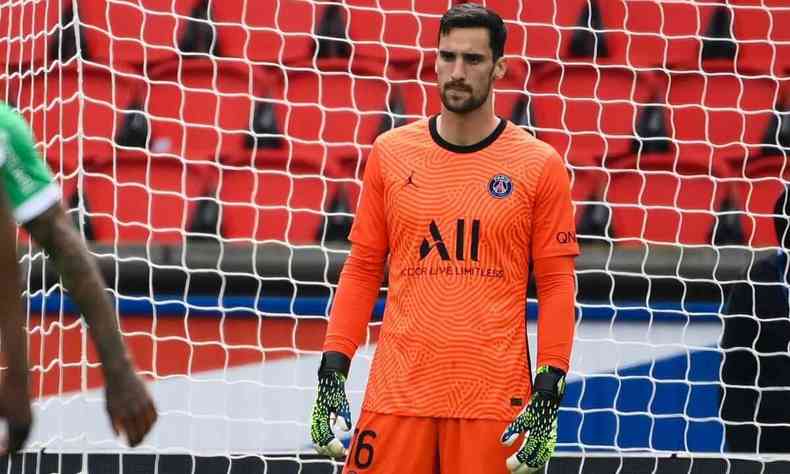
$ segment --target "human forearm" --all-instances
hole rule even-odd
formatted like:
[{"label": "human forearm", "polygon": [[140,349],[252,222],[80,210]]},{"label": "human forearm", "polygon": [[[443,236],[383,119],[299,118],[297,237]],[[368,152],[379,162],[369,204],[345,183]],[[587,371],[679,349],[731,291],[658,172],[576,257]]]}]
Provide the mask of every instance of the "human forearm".
[{"label": "human forearm", "polygon": [[566,372],[568,371],[574,332],[574,292],[575,286],[573,257],[563,256],[539,259],[535,261],[535,274],[539,308],[537,365],[554,367]]},{"label": "human forearm", "polygon": [[113,428],[119,434],[124,432],[130,446],[134,447],[141,443],[154,424],[157,418],[155,405],[142,380],[135,373],[122,340],[112,303],[105,291],[105,285],[95,260],[74,228],[60,205],[56,205],[26,225],[28,230],[36,241],[47,251],[59,272],[64,283],[88,323],[90,333],[100,357],[106,381],[106,406]]},{"label": "human forearm", "polygon": [[574,264],[572,256],[537,258],[534,264],[539,306],[538,339],[538,358],[537,369],[532,384],[532,393],[528,404],[502,434],[500,441],[507,446],[512,445],[520,435],[524,435],[520,448],[507,459],[506,464],[510,472],[516,473],[537,471],[546,464],[554,452],[557,440],[558,426],[557,421],[560,405],[566,386],[565,378],[568,370],[574,330]]},{"label": "human forearm", "polygon": [[4,228],[1,233],[0,238],[11,245],[1,245],[0,265],[3,269],[2,273],[5,283],[0,286],[0,299],[3,303],[3,316],[0,320],[0,335],[2,339],[2,349],[5,356],[7,368],[6,379],[11,379],[15,382],[27,384],[28,374],[27,347],[27,335],[25,331],[25,320],[21,300],[19,281],[19,271],[14,244],[16,237],[11,230],[11,240],[6,240],[8,233],[6,227],[10,227],[10,223],[3,222],[0,226]]},{"label": "human forearm", "polygon": [[105,290],[105,284],[94,258],[60,206],[56,205],[30,222],[25,226],[31,235],[46,251],[61,276],[64,285],[86,320],[93,340],[102,362],[105,373],[127,369],[130,363],[123,344],[113,306]]},{"label": "human forearm", "polygon": [[13,222],[10,207],[4,191],[0,188],[0,242],[4,243],[0,248],[0,277],[4,279],[4,284],[0,285],[0,300],[4,314],[0,319],[0,328],[2,340],[2,349],[6,359],[7,369],[6,377],[22,382],[27,383],[28,370],[27,351],[27,336],[24,329],[26,323],[21,301],[20,274],[15,244],[16,240],[16,232]]},{"label": "human forearm", "polygon": [[[23,383],[27,386],[28,374],[27,345],[27,335],[24,329],[25,325],[21,304],[17,305],[12,304],[4,308],[5,315],[2,319],[0,330],[2,338],[2,346],[6,361],[7,369],[5,378],[16,383]],[[15,285],[6,285],[10,288],[3,290],[0,300],[8,302],[20,298],[19,287]]]},{"label": "human forearm", "polygon": [[343,269],[332,309],[324,347],[324,351],[334,351],[342,353],[349,358],[353,357],[355,351],[359,344],[364,341],[366,331],[379,291],[383,276],[386,254],[373,249],[354,244]]}]

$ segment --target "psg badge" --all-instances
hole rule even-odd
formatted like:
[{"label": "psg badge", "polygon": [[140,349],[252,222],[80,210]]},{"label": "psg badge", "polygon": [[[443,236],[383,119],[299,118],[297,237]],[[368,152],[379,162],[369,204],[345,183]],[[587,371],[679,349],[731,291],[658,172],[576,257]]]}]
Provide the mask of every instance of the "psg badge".
[{"label": "psg badge", "polygon": [[513,185],[511,180],[507,175],[498,174],[491,179],[488,185],[489,192],[493,197],[498,198],[505,198],[511,194],[513,189]]}]

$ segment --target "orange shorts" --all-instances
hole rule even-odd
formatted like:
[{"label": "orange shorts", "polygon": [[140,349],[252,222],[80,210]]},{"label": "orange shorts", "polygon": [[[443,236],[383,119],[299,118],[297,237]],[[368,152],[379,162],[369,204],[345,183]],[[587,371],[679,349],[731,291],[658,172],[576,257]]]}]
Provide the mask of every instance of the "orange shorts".
[{"label": "orange shorts", "polygon": [[343,474],[402,474],[451,474],[466,473],[509,474],[505,460],[520,447],[520,441],[508,448],[500,444],[499,439],[508,423],[501,421],[442,418],[412,417],[374,413],[363,410],[354,432]]}]

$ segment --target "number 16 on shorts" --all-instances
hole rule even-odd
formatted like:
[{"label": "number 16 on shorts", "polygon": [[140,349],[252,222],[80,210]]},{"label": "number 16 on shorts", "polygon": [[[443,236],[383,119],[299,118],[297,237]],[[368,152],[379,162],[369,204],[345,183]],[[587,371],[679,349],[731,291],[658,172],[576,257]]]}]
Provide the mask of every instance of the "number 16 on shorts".
[{"label": "number 16 on shorts", "polygon": [[409,417],[376,413],[362,410],[347,455],[344,474],[434,474],[436,465],[436,419],[421,417]]},{"label": "number 16 on shorts", "polygon": [[345,474],[356,474],[356,470],[364,470],[370,468],[373,464],[375,456],[375,442],[378,435],[374,430],[355,428],[354,435],[347,457]]}]

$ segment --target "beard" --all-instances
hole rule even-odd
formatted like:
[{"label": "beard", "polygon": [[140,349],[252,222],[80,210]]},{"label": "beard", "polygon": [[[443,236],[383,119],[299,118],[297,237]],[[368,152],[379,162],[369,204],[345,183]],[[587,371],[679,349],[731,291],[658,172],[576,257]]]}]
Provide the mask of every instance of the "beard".
[{"label": "beard", "polygon": [[[443,104],[446,109],[452,112],[460,114],[465,114],[478,109],[485,103],[491,90],[492,78],[489,78],[489,82],[482,87],[480,92],[476,95],[474,89],[467,85],[452,83],[446,83],[442,88],[440,96]],[[458,100],[451,99],[449,95],[451,91],[461,91],[467,95],[466,99]]]}]

